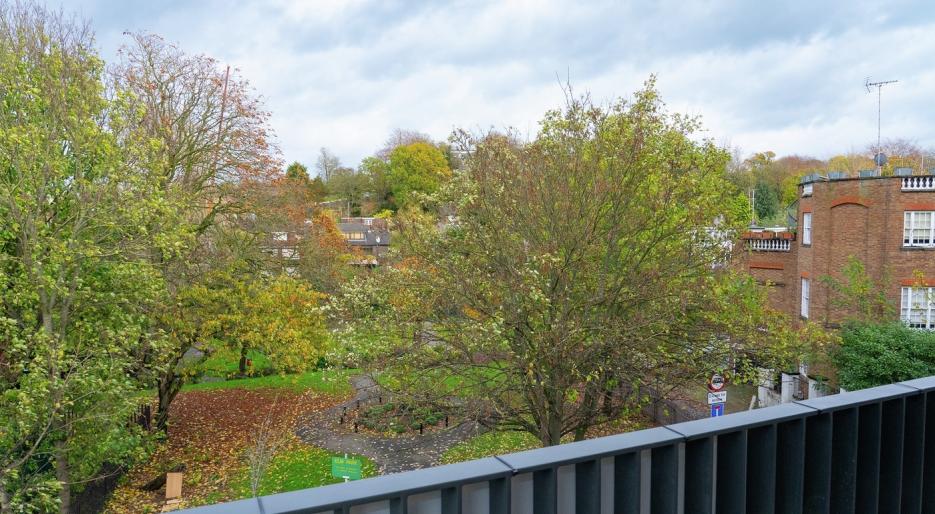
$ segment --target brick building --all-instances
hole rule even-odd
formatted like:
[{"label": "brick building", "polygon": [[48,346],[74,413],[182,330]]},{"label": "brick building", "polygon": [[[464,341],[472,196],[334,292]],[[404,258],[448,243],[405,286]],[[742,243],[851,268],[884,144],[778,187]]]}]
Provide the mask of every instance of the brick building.
[{"label": "brick building", "polygon": [[935,233],[935,170],[915,175],[911,168],[898,168],[896,176],[879,177],[874,171],[865,171],[854,177],[838,172],[804,177],[800,184],[796,229],[752,230],[742,236],[745,250],[740,258],[740,265],[759,281],[770,285],[769,298],[771,305],[797,319],[806,318],[833,326],[847,316],[835,302],[821,277],[842,278],[841,271],[852,255],[859,259],[874,282],[882,284],[886,298],[898,309],[900,318],[919,328],[935,329]]}]

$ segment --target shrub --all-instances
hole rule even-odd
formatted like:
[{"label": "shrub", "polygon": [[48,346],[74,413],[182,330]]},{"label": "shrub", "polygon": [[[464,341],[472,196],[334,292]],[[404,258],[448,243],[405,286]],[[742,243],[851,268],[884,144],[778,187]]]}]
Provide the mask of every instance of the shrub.
[{"label": "shrub", "polygon": [[935,333],[910,328],[901,322],[885,323],[874,323],[863,322],[847,324],[842,331],[842,345],[834,355],[840,385],[849,390],[867,388],[920,377],[935,375]]}]

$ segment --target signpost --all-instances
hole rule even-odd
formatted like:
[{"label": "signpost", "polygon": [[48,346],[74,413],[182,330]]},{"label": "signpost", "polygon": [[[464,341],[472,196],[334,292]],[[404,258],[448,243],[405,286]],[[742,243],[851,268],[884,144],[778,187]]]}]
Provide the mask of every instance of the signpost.
[{"label": "signpost", "polygon": [[708,383],[708,389],[713,392],[717,392],[722,390],[725,386],[726,382],[723,376],[715,372],[710,379]]},{"label": "signpost", "polygon": [[357,480],[361,479],[361,463],[360,459],[348,458],[346,453],[343,457],[331,457],[331,470],[333,478],[343,478],[346,482],[350,480]]},{"label": "signpost", "polygon": [[715,404],[711,404],[711,417],[718,417],[724,415],[724,409],[725,403],[717,403]]},{"label": "signpost", "polygon": [[727,399],[727,391],[721,391],[719,392],[709,392],[707,395],[707,404],[711,405],[719,403],[726,403]]},{"label": "signpost", "polygon": [[726,382],[723,376],[715,372],[709,380],[707,386],[709,391],[707,397],[707,401],[711,408],[711,417],[718,417],[724,415],[725,407],[727,399],[727,391],[725,390]]}]

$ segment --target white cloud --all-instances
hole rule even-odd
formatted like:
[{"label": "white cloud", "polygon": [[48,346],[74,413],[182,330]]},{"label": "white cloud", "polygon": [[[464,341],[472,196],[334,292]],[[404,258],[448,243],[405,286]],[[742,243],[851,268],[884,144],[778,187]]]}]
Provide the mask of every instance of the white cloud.
[{"label": "white cloud", "polygon": [[646,2],[620,7],[616,3],[512,2],[391,3],[357,0],[241,2],[234,8],[219,2],[182,4],[172,7],[126,5],[120,9],[87,0],[78,4],[94,21],[105,56],[112,56],[124,29],[147,29],[179,42],[187,51],[208,53],[239,68],[265,98],[286,159],[312,163],[319,147],[329,147],[350,165],[376,150],[394,128],[416,129],[443,140],[454,127],[480,128],[510,126],[533,133],[544,110],[561,105],[564,97],[556,77],[569,76],[577,91],[589,90],[597,100],[629,95],[652,73],[657,73],[662,96],[673,110],[702,115],[709,134],[717,141],[729,141],[749,152],[762,150],[823,156],[863,147],[875,137],[875,96],[863,92],[863,78],[899,78],[900,83],[884,91],[884,137],[902,137],[935,147],[931,93],[935,88],[935,72],[926,67],[935,53],[935,10],[924,2],[901,1],[884,14],[876,3],[844,1],[809,5],[794,1],[769,7],[729,0],[685,7],[681,2]]}]

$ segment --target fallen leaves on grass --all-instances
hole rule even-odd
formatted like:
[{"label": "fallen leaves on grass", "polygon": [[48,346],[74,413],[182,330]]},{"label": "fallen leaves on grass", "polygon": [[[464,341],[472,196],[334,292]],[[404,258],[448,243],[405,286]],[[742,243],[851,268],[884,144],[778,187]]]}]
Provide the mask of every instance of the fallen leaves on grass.
[{"label": "fallen leaves on grass", "polygon": [[105,512],[120,513],[158,512],[164,502],[164,490],[149,492],[141,489],[142,485],[176,465],[184,464],[186,468],[183,475],[183,498],[186,507],[232,500],[244,496],[242,488],[232,482],[243,476],[245,467],[244,452],[253,443],[258,429],[269,417],[270,430],[289,438],[299,416],[304,414],[328,408],[342,402],[346,398],[309,391],[302,393],[280,389],[225,389],[206,391],[191,391],[181,393],[172,405],[167,440],[159,445],[149,460],[130,471],[107,504]]}]

